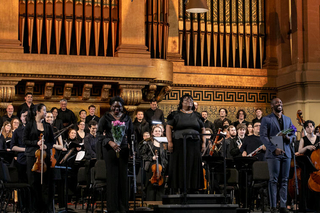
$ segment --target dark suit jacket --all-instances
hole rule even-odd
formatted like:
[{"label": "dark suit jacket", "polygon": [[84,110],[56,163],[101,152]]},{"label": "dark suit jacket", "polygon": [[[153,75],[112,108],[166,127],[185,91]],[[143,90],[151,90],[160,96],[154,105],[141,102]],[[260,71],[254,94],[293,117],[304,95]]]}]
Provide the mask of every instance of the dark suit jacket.
[{"label": "dark suit jacket", "polygon": [[[280,157],[283,155],[276,156],[274,153],[276,146],[270,141],[270,137],[275,136],[280,132],[280,128],[279,123],[275,114],[273,113],[272,113],[262,118],[260,130],[260,138],[263,143],[266,147],[266,152],[265,157],[271,159],[278,157]],[[290,142],[286,143],[285,141],[284,144],[285,157],[291,158],[291,154],[290,143],[292,139],[293,136],[290,137]],[[283,119],[283,124],[284,130],[289,129],[289,128],[292,124],[291,120],[288,116],[282,115]]]}]

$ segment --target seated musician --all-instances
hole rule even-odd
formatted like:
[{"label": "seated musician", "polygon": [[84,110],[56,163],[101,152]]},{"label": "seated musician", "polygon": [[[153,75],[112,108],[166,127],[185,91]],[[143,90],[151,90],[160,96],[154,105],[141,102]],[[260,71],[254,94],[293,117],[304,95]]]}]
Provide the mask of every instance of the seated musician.
[{"label": "seated musician", "polygon": [[[265,160],[264,153],[265,155],[266,148],[263,144],[260,139],[260,129],[261,123],[259,122],[255,122],[257,123],[254,123],[253,131],[253,135],[248,136],[244,138],[243,143],[240,149],[240,152],[242,152],[242,156],[244,157],[249,155],[250,157],[255,156],[259,159],[257,160],[263,161]],[[261,149],[257,150],[257,149],[261,147]]]},{"label": "seated musician", "polygon": [[151,179],[154,174],[156,166],[156,162],[158,161],[158,164],[162,166],[162,171],[160,174],[164,180],[163,175],[168,163],[165,148],[164,143],[160,143],[153,137],[161,137],[163,133],[161,127],[157,126],[152,126],[152,135],[151,140],[147,141],[147,143],[142,143],[140,146],[140,152],[145,166],[144,168],[146,172],[146,181],[145,185],[146,195],[146,200],[151,201],[155,200],[160,201],[162,200],[162,196],[164,193],[164,185],[166,184],[157,181],[152,184]]},{"label": "seated musician", "polygon": [[[50,112],[47,112],[45,119],[45,121],[51,125],[54,133],[58,132],[60,130],[55,126],[53,125],[53,121],[54,121],[53,117],[53,113],[49,111]],[[53,148],[57,149],[58,150],[66,151],[67,149],[63,146],[63,142],[61,134],[57,139],[56,142],[53,146]]]},{"label": "seated musician", "polygon": [[[236,127],[235,127],[232,125],[231,124],[228,128],[229,135],[230,137],[225,140],[227,153],[226,152],[227,158],[232,158],[232,156],[231,156],[229,151],[228,151],[229,149],[229,145],[232,143],[236,143],[237,138],[237,134]],[[222,155],[224,155],[224,151],[222,146],[221,153],[222,151]]]},{"label": "seated musician", "polygon": [[212,129],[208,128],[205,128],[205,134],[210,134],[212,135],[207,135],[205,136],[206,140],[206,149],[204,154],[203,152],[203,156],[208,156],[210,152],[210,150],[212,147],[214,141],[213,140],[213,135],[212,137],[213,132]]},{"label": "seated musician", "polygon": [[9,121],[5,121],[3,124],[1,131],[0,140],[0,150],[3,150],[10,151],[10,145],[9,145],[11,141],[12,136],[12,132],[11,123]]},{"label": "seated musician", "polygon": [[90,120],[92,121],[89,121],[88,125],[90,132],[84,139],[85,155],[85,172],[87,176],[87,189],[89,189],[91,175],[90,174],[90,168],[91,170],[90,163],[91,165],[93,164],[89,162],[96,159],[96,144],[98,140],[98,139],[96,136],[98,125],[98,123],[94,120]]},{"label": "seated musician", "polygon": [[[308,120],[304,122],[304,127],[306,131],[307,135],[302,138],[301,138],[299,146],[299,153],[308,156],[309,158],[316,149],[316,145],[320,145],[320,137],[314,134],[315,127],[315,123],[310,120]],[[310,178],[308,174],[307,174],[305,178],[301,178],[303,179],[301,180],[305,182],[300,185],[305,186],[304,189],[305,193],[299,196],[305,197],[306,201],[306,208],[314,211],[315,212],[320,212],[320,193],[312,190],[312,187],[310,187]]]},{"label": "seated musician", "polygon": [[242,156],[240,150],[241,147],[243,143],[243,139],[245,138],[246,128],[247,128],[245,124],[244,123],[237,125],[237,135],[236,140],[232,140],[230,143],[228,151],[230,155],[230,157],[234,158],[235,157],[240,157]]}]

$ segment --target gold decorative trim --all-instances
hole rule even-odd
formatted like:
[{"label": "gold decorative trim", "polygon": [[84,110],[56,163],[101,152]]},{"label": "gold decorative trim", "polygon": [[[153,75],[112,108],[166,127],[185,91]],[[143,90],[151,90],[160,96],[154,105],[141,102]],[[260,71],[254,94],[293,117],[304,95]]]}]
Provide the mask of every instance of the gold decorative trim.
[{"label": "gold decorative trim", "polygon": [[172,87],[186,87],[203,88],[217,88],[234,89],[248,89],[265,90],[270,90],[277,91],[278,89],[274,87],[258,87],[240,86],[233,86],[215,85],[210,85],[186,84],[172,84]]}]

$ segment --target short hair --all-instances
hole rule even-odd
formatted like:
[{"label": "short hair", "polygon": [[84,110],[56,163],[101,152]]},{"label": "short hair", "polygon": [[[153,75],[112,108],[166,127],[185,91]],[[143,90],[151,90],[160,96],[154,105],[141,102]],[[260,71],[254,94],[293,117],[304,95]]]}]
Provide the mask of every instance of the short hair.
[{"label": "short hair", "polygon": [[238,124],[236,128],[238,132],[239,129],[245,129],[246,131],[247,127],[244,123],[240,123],[242,124]]},{"label": "short hair", "polygon": [[226,108],[220,108],[219,110],[219,114],[222,109],[225,110],[226,116],[228,113],[228,112]]},{"label": "short hair", "polygon": [[148,134],[150,135],[150,132],[147,131],[143,133],[143,135]]},{"label": "short hair", "polygon": [[209,113],[205,110],[200,113],[202,114],[204,112],[208,114]]},{"label": "short hair", "polygon": [[34,95],[30,92],[26,92],[28,93],[25,93],[25,97],[29,96],[27,95],[32,95],[32,96]]},{"label": "short hair", "polygon": [[67,104],[67,100],[66,99],[62,99],[61,98],[60,103],[62,102],[66,102]]},{"label": "short hair", "polygon": [[50,111],[53,112],[55,110],[57,110],[58,113],[58,108],[56,107],[52,107]]},{"label": "short hair", "polygon": [[233,125],[229,125],[228,130],[229,132],[231,128],[237,128]]},{"label": "short hair", "polygon": [[79,115],[81,115],[81,111],[82,113],[83,111],[87,113],[86,110],[83,109],[79,111]]},{"label": "short hair", "polygon": [[157,103],[159,102],[154,98],[150,100],[150,104],[154,102],[158,102]]},{"label": "short hair", "polygon": [[255,112],[259,110],[262,112],[262,108],[259,108],[259,107],[255,109]]},{"label": "short hair", "polygon": [[253,128],[256,123],[260,123],[261,125],[261,121],[257,120],[254,120],[256,121],[252,123],[253,126]]},{"label": "short hair", "polygon": [[90,105],[88,108],[89,111],[91,107],[96,109],[95,105]]},{"label": "short hair", "polygon": [[227,121],[229,124],[230,126],[230,123],[228,119],[226,118],[225,117],[222,121],[222,124],[225,124],[223,123]]},{"label": "short hair", "polygon": [[144,113],[144,111],[142,110],[137,110],[136,114],[138,114],[138,112],[140,112]]},{"label": "short hair", "polygon": [[314,126],[312,127],[315,127],[315,125],[314,121],[310,120],[306,120],[308,121],[305,121],[303,125],[305,129],[307,127],[308,127],[309,122],[310,123]]},{"label": "short hair", "polygon": [[29,111],[29,109],[25,108],[24,108],[20,111],[20,115],[24,113]]},{"label": "short hair", "polygon": [[211,135],[212,133],[213,135],[213,133],[212,129],[208,128],[205,128],[205,131],[209,131]]},{"label": "short hair", "polygon": [[239,109],[236,115],[236,118],[239,119],[240,112],[242,111],[244,115],[244,119],[246,119],[247,114],[246,113],[243,109]]},{"label": "short hair", "polygon": [[93,126],[98,125],[97,121],[93,120],[92,120],[90,121],[89,121],[88,126],[90,129],[92,125]]},{"label": "short hair", "polygon": [[116,102],[116,101],[121,103],[122,106],[124,106],[124,100],[119,96],[115,96],[111,98],[109,102],[110,106],[115,102]]}]

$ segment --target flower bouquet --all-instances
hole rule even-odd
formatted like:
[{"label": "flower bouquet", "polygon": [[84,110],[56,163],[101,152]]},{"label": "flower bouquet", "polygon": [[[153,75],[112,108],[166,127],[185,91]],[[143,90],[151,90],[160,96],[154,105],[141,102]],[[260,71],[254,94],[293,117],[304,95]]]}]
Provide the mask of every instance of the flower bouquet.
[{"label": "flower bouquet", "polygon": [[294,132],[298,132],[297,131],[296,127],[292,124],[288,129],[280,131],[276,136],[285,135],[292,135],[296,133]]},{"label": "flower bouquet", "polygon": [[[111,131],[114,142],[119,146],[121,145],[123,138],[125,134],[125,122],[121,122],[117,120],[118,121],[112,121],[112,127]],[[119,158],[119,153],[120,152],[116,151],[117,158]]]}]

